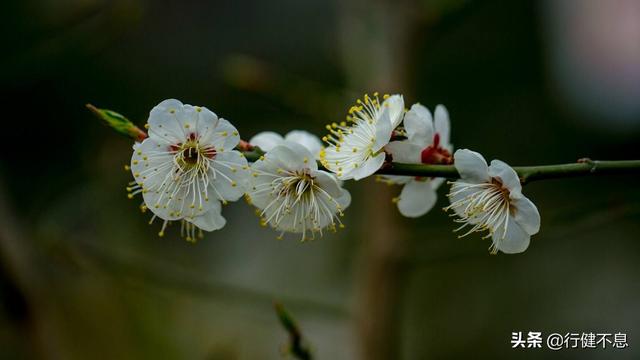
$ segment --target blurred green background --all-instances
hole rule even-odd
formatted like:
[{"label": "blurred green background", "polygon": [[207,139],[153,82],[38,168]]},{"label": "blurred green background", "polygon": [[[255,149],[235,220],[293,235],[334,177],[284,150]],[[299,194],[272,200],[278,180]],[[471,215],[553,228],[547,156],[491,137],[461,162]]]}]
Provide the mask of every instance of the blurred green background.
[{"label": "blurred green background", "polygon": [[[85,102],[119,111],[142,126],[151,108],[166,97],[205,106],[233,122],[246,140],[259,131],[303,129],[322,135],[325,124],[342,119],[351,103],[365,92],[404,93],[407,106],[418,101],[432,108],[440,102],[450,109],[453,146],[470,148],[517,166],[569,162],[582,157],[597,159],[640,159],[640,1],[564,0],[560,1],[388,0],[302,1],[28,0],[2,2],[0,81],[4,149],[0,164],[0,358],[10,359],[280,359],[287,336],[274,315],[272,301],[282,301],[297,318],[318,359],[450,359],[487,358],[640,359],[640,196],[638,176],[578,178],[531,183],[523,191],[539,206],[543,227],[525,254],[490,256],[487,241],[475,235],[459,240],[451,231],[455,226],[439,208],[447,203],[443,195],[437,208],[419,220],[402,219],[390,201],[399,190],[368,180],[346,184],[355,199],[346,216],[346,230],[303,244],[294,237],[277,242],[275,232],[261,227],[247,204],[239,202],[225,208],[228,226],[193,245],[181,240],[175,230],[162,239],[138,210],[139,200],[127,200],[125,188],[132,175],[121,169],[130,159],[132,142],[103,127],[84,107]],[[623,350],[511,350],[512,331],[627,333],[629,347]]]}]

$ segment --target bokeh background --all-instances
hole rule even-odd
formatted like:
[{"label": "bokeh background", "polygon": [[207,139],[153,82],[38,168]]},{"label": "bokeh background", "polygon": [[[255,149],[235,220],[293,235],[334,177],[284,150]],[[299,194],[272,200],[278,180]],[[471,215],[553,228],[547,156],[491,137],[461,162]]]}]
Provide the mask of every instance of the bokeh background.
[{"label": "bokeh background", "polygon": [[[489,255],[489,242],[475,235],[459,240],[451,231],[455,226],[439,208],[447,203],[443,195],[436,209],[419,220],[401,219],[390,200],[400,190],[367,180],[347,185],[355,199],[346,216],[346,230],[303,244],[294,237],[278,241],[273,230],[261,228],[249,205],[239,202],[225,208],[228,225],[194,245],[180,239],[175,229],[162,239],[138,208],[139,200],[127,200],[125,188],[132,176],[122,168],[130,160],[132,143],[101,125],[84,107],[85,102],[116,110],[143,125],[150,109],[166,97],[208,107],[234,123],[246,140],[259,131],[303,129],[322,135],[325,124],[342,119],[352,102],[366,92],[404,93],[406,103],[445,104],[451,115],[453,143],[518,166],[570,162],[582,157],[597,159],[640,159],[640,1],[630,0],[491,1],[487,0],[201,1],[133,0],[12,0],[2,2],[0,74],[2,152],[0,166],[0,353],[1,359],[280,359],[288,337],[273,314],[273,301],[281,301],[295,316],[318,359],[441,359],[496,358],[631,359],[640,357],[640,196],[638,176],[595,177],[533,182],[523,190],[540,207],[543,228],[523,255]],[[627,333],[629,348],[622,350],[511,350],[512,331]]]}]

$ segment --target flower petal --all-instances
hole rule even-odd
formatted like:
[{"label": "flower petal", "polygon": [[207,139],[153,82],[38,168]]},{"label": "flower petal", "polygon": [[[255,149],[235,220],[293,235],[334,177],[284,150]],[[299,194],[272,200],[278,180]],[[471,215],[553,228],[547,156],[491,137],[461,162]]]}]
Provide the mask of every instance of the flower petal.
[{"label": "flower petal", "polygon": [[512,192],[520,193],[522,188],[521,185],[520,180],[516,172],[507,164],[502,161],[498,160],[493,160],[490,165],[488,169],[490,176],[494,178],[498,178],[507,189]]},{"label": "flower petal", "polygon": [[215,201],[211,209],[204,214],[200,216],[195,217],[191,220],[188,220],[199,228],[205,231],[211,231],[218,230],[224,227],[226,223],[226,219],[221,215],[221,205],[219,201]]},{"label": "flower petal", "polygon": [[314,158],[318,159],[321,150],[323,146],[321,140],[316,136],[306,131],[298,130],[293,130],[286,134],[284,140],[294,142],[304,146],[313,154]]},{"label": "flower petal", "polygon": [[411,108],[404,117],[404,126],[407,132],[409,141],[413,143],[421,146],[424,148],[431,144],[433,140],[434,129],[432,116],[429,110],[421,104],[417,103],[411,106]]},{"label": "flower petal", "polygon": [[511,199],[511,203],[516,209],[514,218],[517,223],[522,227],[527,234],[531,235],[538,234],[540,227],[540,215],[538,210],[534,203],[527,198],[523,196],[516,199]]},{"label": "flower petal", "polygon": [[201,138],[201,143],[210,143],[218,151],[231,151],[237,146],[240,141],[239,133],[237,130],[228,120],[220,118],[217,125],[210,134]]},{"label": "flower petal", "polygon": [[[195,107],[194,110],[196,113],[195,118],[196,116],[196,124],[195,128],[201,142],[205,142],[209,141],[207,134],[211,134],[213,129],[218,125],[219,117],[213,112],[205,107]],[[185,105],[186,107],[191,105]]]},{"label": "flower petal", "polygon": [[508,254],[512,254],[524,252],[528,247],[530,243],[530,235],[517,223],[513,217],[509,216],[506,234],[505,234],[503,225],[497,229],[496,228],[492,238],[493,243],[496,249]]},{"label": "flower petal", "polygon": [[434,125],[436,134],[437,132],[440,136],[440,140],[443,147],[449,146],[450,138],[450,124],[449,115],[447,110],[445,106],[441,105],[437,105],[435,111],[435,121]]},{"label": "flower petal", "polygon": [[420,146],[413,143],[409,141],[393,141],[385,146],[385,150],[391,155],[394,162],[412,164],[421,164],[421,155],[422,149]]},{"label": "flower petal", "polygon": [[173,156],[168,150],[166,144],[157,142],[154,138],[149,137],[142,142],[134,145],[134,150],[131,161],[131,171],[135,179],[138,184],[143,184],[145,188],[152,188],[160,185],[168,174],[173,170]]},{"label": "flower petal", "polygon": [[220,201],[237,201],[245,192],[248,185],[247,183],[250,173],[247,160],[240,152],[234,150],[218,153],[212,161],[212,167],[209,173],[210,189],[207,195],[212,196],[212,189],[214,194]]},{"label": "flower petal", "polygon": [[345,180],[350,179],[359,180],[369,176],[376,172],[383,165],[385,158],[385,153],[381,153],[373,157],[372,157],[365,161],[362,165],[348,173],[345,173],[341,180]]},{"label": "flower petal", "polygon": [[404,101],[402,95],[395,94],[389,97],[383,101],[382,106],[384,108],[388,108],[389,112],[389,117],[391,124],[392,130],[396,128],[401,123],[403,119],[404,109]]},{"label": "flower petal", "polygon": [[445,180],[445,178],[433,178],[429,181],[431,185],[431,187],[435,190],[437,190]]},{"label": "flower petal", "polygon": [[399,210],[402,215],[406,217],[415,218],[422,216],[432,209],[436,202],[437,198],[436,192],[432,187],[429,181],[411,181],[404,186],[401,192],[399,200],[397,204]]},{"label": "flower petal", "polygon": [[265,152],[272,150],[276,146],[280,145],[285,139],[279,134],[275,132],[269,131],[264,131],[266,132],[261,132],[252,137],[249,141],[250,144],[258,147]]},{"label": "flower petal", "polygon": [[306,147],[296,143],[286,141],[275,147],[265,155],[265,158],[277,168],[281,168],[290,171],[297,171],[307,169],[314,171],[317,170],[317,164],[314,158]]},{"label": "flower petal", "polygon": [[384,109],[381,116],[377,121],[375,125],[375,141],[372,147],[372,151],[377,152],[389,143],[394,127],[392,127],[388,109]]},{"label": "flower petal", "polygon": [[482,155],[476,152],[466,149],[459,149],[454,154],[454,164],[460,175],[463,180],[475,182],[477,183],[490,181],[490,177],[488,171],[488,167],[486,161]]},{"label": "flower petal", "polygon": [[336,199],[342,195],[342,188],[339,181],[335,175],[321,170],[311,172],[311,175],[323,190]]},{"label": "flower petal", "polygon": [[183,108],[183,104],[179,101],[175,99],[167,99],[155,106],[150,112],[148,121],[149,129],[149,137],[166,144],[176,144],[184,141],[187,137],[183,125],[184,117],[182,113]]}]

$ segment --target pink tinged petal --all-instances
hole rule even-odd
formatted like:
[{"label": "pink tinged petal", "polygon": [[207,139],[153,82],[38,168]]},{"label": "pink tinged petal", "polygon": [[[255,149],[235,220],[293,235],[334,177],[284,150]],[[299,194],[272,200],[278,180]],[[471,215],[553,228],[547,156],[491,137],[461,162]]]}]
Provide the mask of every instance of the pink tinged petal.
[{"label": "pink tinged petal", "polygon": [[437,105],[435,112],[435,132],[440,135],[440,141],[443,147],[449,146],[450,136],[450,124],[449,115],[447,109],[442,105]]},{"label": "pink tinged petal", "polygon": [[511,205],[515,207],[515,220],[523,229],[527,234],[532,235],[536,234],[539,232],[541,220],[540,219],[540,215],[538,210],[534,203],[527,198],[523,196],[519,198],[511,200]]},{"label": "pink tinged petal", "polygon": [[262,150],[266,152],[271,150],[275,147],[281,144],[285,139],[279,134],[271,131],[262,132],[257,134],[249,140],[250,145],[258,146]]},{"label": "pink tinged petal", "polygon": [[418,145],[415,144],[408,141],[393,141],[385,146],[385,151],[392,155],[393,162],[412,164],[421,164],[421,156],[422,148]]},{"label": "pink tinged petal", "polygon": [[421,104],[415,103],[404,117],[404,126],[407,132],[409,141],[413,143],[421,146],[424,148],[432,144],[434,132],[432,115],[429,110]]},{"label": "pink tinged petal", "polygon": [[163,101],[152,109],[148,120],[149,128],[149,137],[155,139],[156,141],[168,144],[177,144],[185,141],[187,137],[183,128],[183,124],[180,119],[182,113],[183,105],[180,101],[173,99],[169,99]]},{"label": "pink tinged petal", "polygon": [[401,192],[397,205],[400,212],[403,216],[411,218],[416,218],[424,215],[433,208],[437,200],[437,194],[428,181],[411,181],[404,186]]},{"label": "pink tinged petal", "polygon": [[389,143],[394,127],[392,127],[389,115],[389,109],[384,108],[382,114],[375,124],[375,141],[372,147],[372,151],[377,152]]},{"label": "pink tinged petal", "polygon": [[476,152],[466,149],[459,149],[454,154],[454,164],[462,179],[466,181],[475,182],[473,183],[489,182],[490,178],[486,161],[482,155]]},{"label": "pink tinged petal", "polygon": [[503,186],[507,188],[511,192],[520,193],[522,188],[521,185],[520,180],[516,172],[508,165],[502,161],[498,160],[493,160],[489,168],[489,175],[493,178],[498,178],[502,182]]},{"label": "pink tinged petal", "polygon": [[316,136],[308,132],[300,130],[294,130],[286,134],[284,140],[297,143],[307,148],[314,156],[314,158],[319,159],[319,154],[323,146],[321,140]]},{"label": "pink tinged petal", "polygon": [[226,219],[221,215],[221,205],[219,201],[215,201],[211,209],[204,214],[200,216],[194,217],[190,222],[195,225],[199,228],[205,231],[213,231],[218,230],[224,227],[226,223]]},{"label": "pink tinged petal", "polygon": [[341,180],[345,180],[350,179],[359,180],[369,176],[375,173],[383,165],[385,158],[385,154],[380,152],[377,156],[370,158],[362,164],[359,167],[348,173],[345,173]]},{"label": "pink tinged petal", "polygon": [[524,252],[528,247],[530,243],[530,235],[509,215],[507,230],[505,235],[504,226],[497,228],[492,236],[493,243],[496,249],[506,254],[514,254]]},{"label": "pink tinged petal", "polygon": [[391,96],[384,101],[383,100],[382,107],[384,108],[388,108],[389,112],[389,117],[391,124],[392,130],[396,128],[401,123],[403,119],[404,109],[404,101],[402,95],[396,95]]}]

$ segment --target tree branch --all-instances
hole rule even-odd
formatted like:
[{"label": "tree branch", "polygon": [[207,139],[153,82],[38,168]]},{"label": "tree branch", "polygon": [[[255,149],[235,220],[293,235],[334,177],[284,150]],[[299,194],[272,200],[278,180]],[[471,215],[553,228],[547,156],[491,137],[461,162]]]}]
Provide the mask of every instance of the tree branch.
[{"label": "tree branch", "polygon": [[[551,165],[531,166],[518,166],[513,168],[518,174],[523,184],[538,180],[564,178],[582,176],[620,174],[640,174],[640,160],[619,160],[611,161],[593,160],[584,158],[573,163]],[[433,165],[417,164],[387,163],[375,174],[380,175],[394,175],[424,177],[441,177],[455,179],[460,177],[454,165]],[[259,148],[254,148],[253,150],[245,153],[245,157],[250,161],[257,161],[263,153]],[[320,164],[319,167],[323,168]]]}]

